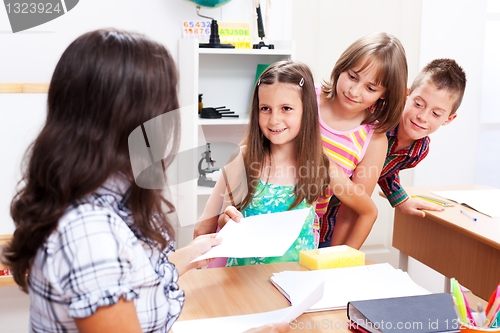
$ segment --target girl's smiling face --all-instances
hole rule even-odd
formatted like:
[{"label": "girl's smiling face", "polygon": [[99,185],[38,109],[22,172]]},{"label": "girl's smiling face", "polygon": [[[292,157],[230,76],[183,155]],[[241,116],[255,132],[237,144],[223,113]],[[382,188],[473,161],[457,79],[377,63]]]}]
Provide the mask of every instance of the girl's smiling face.
[{"label": "girl's smiling face", "polygon": [[384,98],[385,88],[377,83],[378,68],[376,63],[367,64],[366,68],[362,69],[362,65],[358,65],[341,73],[338,79],[336,87],[337,101],[342,108],[347,111],[357,112],[361,112],[367,109],[375,103],[379,99]]},{"label": "girl's smiling face", "polygon": [[301,89],[298,84],[284,83],[276,83],[269,85],[265,84],[261,84],[258,91],[259,105],[259,126],[264,136],[269,139],[272,145],[284,145],[291,144],[300,132],[303,109]]}]

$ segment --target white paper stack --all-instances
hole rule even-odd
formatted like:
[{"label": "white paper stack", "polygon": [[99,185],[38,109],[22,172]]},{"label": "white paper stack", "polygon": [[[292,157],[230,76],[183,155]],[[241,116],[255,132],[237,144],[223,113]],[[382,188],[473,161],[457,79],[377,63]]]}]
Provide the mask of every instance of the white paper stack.
[{"label": "white paper stack", "polygon": [[324,280],[325,290],[322,299],[312,306],[307,312],[341,309],[345,309],[349,301],[419,295],[431,294],[429,292],[414,282],[407,273],[393,267],[389,263],[371,265],[308,271],[285,271],[272,274],[271,281],[292,304],[300,303],[307,295],[304,289],[304,285],[315,285]]}]

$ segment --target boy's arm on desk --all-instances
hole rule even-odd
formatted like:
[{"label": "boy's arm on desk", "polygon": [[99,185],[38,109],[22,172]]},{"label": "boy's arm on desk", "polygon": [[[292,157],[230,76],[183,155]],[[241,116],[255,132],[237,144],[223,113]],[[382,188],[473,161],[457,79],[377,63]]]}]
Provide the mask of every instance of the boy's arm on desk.
[{"label": "boy's arm on desk", "polygon": [[405,214],[425,217],[425,211],[442,211],[445,209],[441,206],[418,198],[410,197],[406,201],[395,207],[399,209]]},{"label": "boy's arm on desk", "polygon": [[[435,204],[438,202],[433,202],[424,198],[409,194],[407,194],[408,196],[406,200],[398,204],[395,208],[399,208],[403,214],[412,215],[421,217],[425,217],[425,211],[444,211],[443,205],[439,204]],[[378,194],[386,199],[387,197],[381,189]]]}]

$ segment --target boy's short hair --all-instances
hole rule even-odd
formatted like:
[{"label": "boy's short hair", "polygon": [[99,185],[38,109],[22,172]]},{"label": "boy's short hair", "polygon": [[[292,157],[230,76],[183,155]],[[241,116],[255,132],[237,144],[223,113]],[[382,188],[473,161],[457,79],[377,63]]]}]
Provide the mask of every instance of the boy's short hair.
[{"label": "boy's short hair", "polygon": [[444,89],[454,96],[455,100],[453,107],[450,113],[450,116],[454,114],[459,107],[462,101],[466,85],[466,75],[461,66],[458,65],[455,60],[446,58],[436,59],[427,64],[420,72],[415,79],[410,89],[409,94],[426,82],[430,82],[436,86],[438,90]]}]

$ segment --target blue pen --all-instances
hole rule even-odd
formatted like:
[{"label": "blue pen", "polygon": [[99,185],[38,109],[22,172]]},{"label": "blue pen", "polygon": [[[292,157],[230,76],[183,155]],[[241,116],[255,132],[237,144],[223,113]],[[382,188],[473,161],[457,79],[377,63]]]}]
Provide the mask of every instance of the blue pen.
[{"label": "blue pen", "polygon": [[460,214],[461,213],[474,221],[477,221],[477,218],[471,215],[467,212],[463,210],[460,210]]}]

